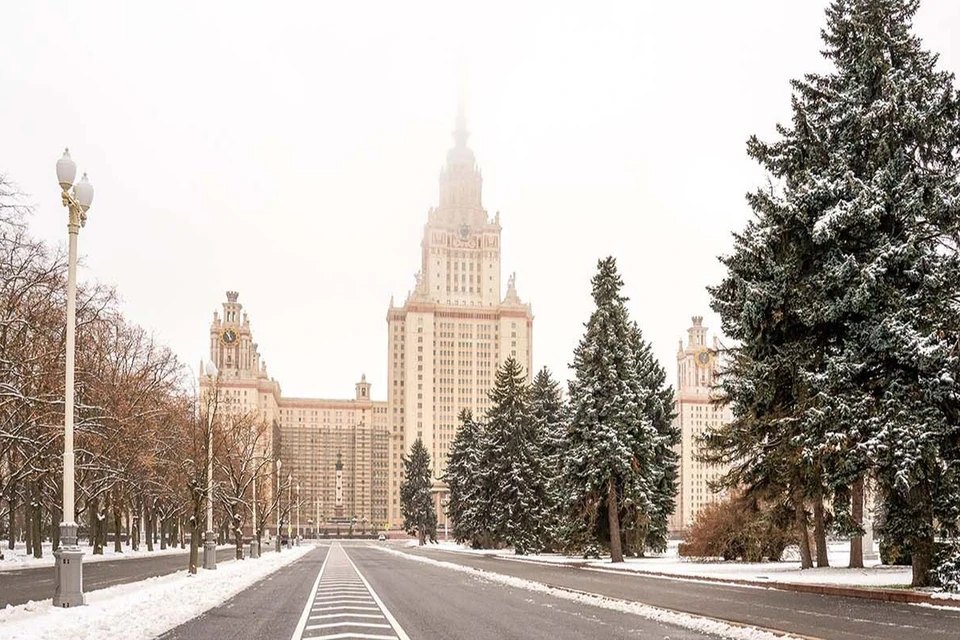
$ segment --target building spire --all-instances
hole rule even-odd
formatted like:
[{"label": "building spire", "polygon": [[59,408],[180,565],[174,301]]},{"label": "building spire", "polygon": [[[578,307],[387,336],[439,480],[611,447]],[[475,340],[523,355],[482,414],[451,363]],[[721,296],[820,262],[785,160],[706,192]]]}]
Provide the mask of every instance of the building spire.
[{"label": "building spire", "polygon": [[466,73],[462,65],[459,76],[458,95],[458,103],[454,135],[455,145],[458,149],[466,147],[466,143],[469,136],[466,123],[466,104],[467,100],[466,81]]}]

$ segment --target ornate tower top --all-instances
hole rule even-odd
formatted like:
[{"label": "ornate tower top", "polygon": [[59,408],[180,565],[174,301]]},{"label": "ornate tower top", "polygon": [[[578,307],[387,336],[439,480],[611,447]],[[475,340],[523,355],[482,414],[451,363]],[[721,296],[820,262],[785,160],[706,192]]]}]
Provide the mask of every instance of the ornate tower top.
[{"label": "ornate tower top", "polygon": [[238,299],[238,292],[236,291],[228,291],[226,292],[227,298],[227,300],[232,303],[236,303]]},{"label": "ornate tower top", "polygon": [[486,214],[481,206],[482,178],[473,152],[467,145],[469,134],[466,121],[466,108],[462,90],[459,99],[453,135],[455,145],[447,152],[446,165],[440,175],[440,194],[438,212],[438,218],[447,225],[456,226],[463,224],[479,226],[486,223]]},{"label": "ornate tower top", "polygon": [[688,330],[688,348],[702,348],[706,346],[706,329],[703,325],[703,316],[692,316],[692,325]]}]

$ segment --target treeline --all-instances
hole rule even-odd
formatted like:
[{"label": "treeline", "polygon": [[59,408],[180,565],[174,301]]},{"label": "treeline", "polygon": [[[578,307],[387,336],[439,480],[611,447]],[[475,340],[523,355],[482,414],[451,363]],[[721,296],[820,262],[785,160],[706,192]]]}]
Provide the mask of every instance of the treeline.
[{"label": "treeline", "polygon": [[[81,536],[100,555],[110,536],[118,553],[125,537],[133,549],[183,543],[185,536],[204,529],[200,518],[206,493],[207,431],[213,416],[215,473],[216,527],[222,541],[235,536],[239,523],[248,522],[250,479],[265,472],[263,461],[237,451],[238,433],[243,433],[243,445],[258,437],[262,444],[264,428],[256,416],[228,411],[218,412],[210,401],[201,407],[194,383],[177,357],[146,330],[124,318],[114,289],[90,282],[78,284],[75,395],[76,514]],[[64,252],[32,237],[27,224],[29,213],[11,182],[0,175],[0,536],[11,550],[18,539],[26,542],[28,553],[41,558],[45,540],[57,547],[62,503],[67,258]],[[262,500],[273,495],[265,478],[259,515],[269,513],[276,505]]]},{"label": "treeline", "polygon": [[[449,453],[444,479],[449,489],[448,511],[455,538],[479,548],[511,547],[520,555],[548,550],[595,555],[607,549],[616,563],[626,555],[643,555],[646,550],[663,551],[666,546],[668,517],[673,512],[677,481],[677,456],[673,448],[679,443],[679,431],[673,423],[673,389],[665,385],[665,374],[629,313],[613,257],[599,261],[598,272],[592,281],[595,309],[587,323],[585,334],[573,354],[574,380],[569,383],[569,401],[565,401],[559,387],[546,369],[540,371],[528,386],[524,369],[513,357],[506,360],[497,371],[495,384],[489,394],[491,407],[482,418],[465,411]],[[404,513],[408,530],[419,532],[421,543],[435,536],[436,519],[429,498],[429,464],[425,448],[417,441],[405,469]]]},{"label": "treeline", "polygon": [[722,484],[737,489],[755,503],[795,514],[803,566],[813,566],[808,529],[812,515],[816,556],[825,564],[828,528],[859,538],[862,533],[864,485],[873,487],[878,508],[877,531],[883,544],[912,559],[914,587],[935,584],[960,589],[958,534],[960,506],[960,230],[960,105],[953,74],[937,69],[937,57],[924,49],[912,26],[918,0],[834,0],[828,9],[823,51],[833,70],[792,81],[792,123],[778,126],[779,139],[769,143],[751,137],[747,152],[770,174],[770,185],[747,196],[755,217],[735,238],[734,251],[723,259],[728,275],[709,291],[726,335],[734,340],[721,381],[722,393],[733,408],[734,420],[706,436],[707,460],[732,465]]}]

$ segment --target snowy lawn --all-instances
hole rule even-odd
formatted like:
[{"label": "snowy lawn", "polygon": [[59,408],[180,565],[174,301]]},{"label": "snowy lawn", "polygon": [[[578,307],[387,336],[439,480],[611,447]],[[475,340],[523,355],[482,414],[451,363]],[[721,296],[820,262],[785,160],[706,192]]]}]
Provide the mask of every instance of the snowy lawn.
[{"label": "snowy lawn", "polygon": [[[53,568],[55,559],[52,553],[51,543],[43,543],[43,557],[37,558],[26,554],[25,544],[21,542],[16,543],[13,550],[7,549],[7,541],[0,541],[0,549],[5,557],[0,562],[0,572],[6,571],[45,566]],[[103,555],[93,555],[91,547],[82,544],[81,548],[84,553],[83,564],[102,561],[149,557],[189,552],[189,546],[183,549],[176,547],[172,547],[162,550],[156,544],[154,552],[147,551],[144,543],[141,547],[137,552],[124,545],[122,553],[115,553],[112,545],[105,547]],[[235,548],[233,544],[219,546],[218,549]]]},{"label": "snowy lawn", "polygon": [[65,609],[54,608],[50,600],[34,601],[0,610],[0,635],[6,640],[61,640],[68,635],[71,640],[136,640],[153,638],[183,623],[220,604],[251,585],[314,549],[315,545],[305,545],[276,553],[268,553],[257,560],[219,562],[215,571],[200,570],[192,577],[186,571],[86,593],[88,606]]},{"label": "snowy lawn", "polygon": [[511,560],[584,565],[597,568],[692,577],[775,582],[900,588],[909,586],[912,577],[910,566],[883,566],[878,559],[865,561],[865,569],[851,569],[846,567],[849,557],[849,542],[831,543],[829,547],[830,567],[801,570],[799,560],[790,559],[784,562],[751,563],[698,561],[679,557],[677,553],[677,542],[671,541],[666,554],[644,558],[626,558],[624,563],[612,565],[608,558],[599,560],[585,560],[581,557],[552,554],[517,556],[510,550],[473,550],[449,541],[443,541],[437,545],[427,545],[431,548],[488,555],[498,555]]},{"label": "snowy lawn", "polygon": [[[533,581],[527,580],[421,556],[414,556],[395,549],[377,546],[381,551],[399,556],[413,561],[426,563],[469,574],[481,580],[503,584],[509,586],[547,594],[560,598],[603,608],[637,615],[648,619],[734,640],[799,640],[795,636],[776,634],[751,627],[741,627],[709,618],[691,615],[632,602],[608,598],[602,596],[564,590]],[[428,545],[435,548],[440,545]]]}]

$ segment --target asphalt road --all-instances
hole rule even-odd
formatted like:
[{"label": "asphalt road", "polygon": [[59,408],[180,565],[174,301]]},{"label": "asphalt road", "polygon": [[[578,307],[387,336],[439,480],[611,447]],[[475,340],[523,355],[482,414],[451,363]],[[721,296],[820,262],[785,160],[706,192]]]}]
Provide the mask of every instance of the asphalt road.
[{"label": "asphalt road", "polygon": [[582,639],[707,640],[711,636],[655,622],[634,615],[606,610],[517,588],[507,587],[468,575],[385,554],[368,544],[334,544],[327,555],[321,548],[203,615],[161,636],[161,640],[200,640],[217,637],[238,640],[299,640],[357,638],[408,640],[549,640]]},{"label": "asphalt road", "polygon": [[[547,584],[743,624],[792,633],[824,640],[960,640],[960,610],[781,591],[773,589],[745,587],[577,568],[561,567],[426,548],[414,549],[392,546],[397,550]],[[393,554],[379,553],[391,559],[396,558]],[[404,570],[415,561],[402,563]]]},{"label": "asphalt road", "polygon": [[[153,557],[143,557],[87,563],[83,564],[83,588],[85,592],[144,579],[151,577],[169,574],[186,568],[189,549],[184,552]],[[55,590],[55,577],[54,558],[50,556],[50,566],[0,572],[0,607],[23,604],[31,600],[40,601],[52,598]],[[218,562],[233,559],[235,555],[235,548],[217,550]],[[202,564],[202,548],[199,558]]]}]

